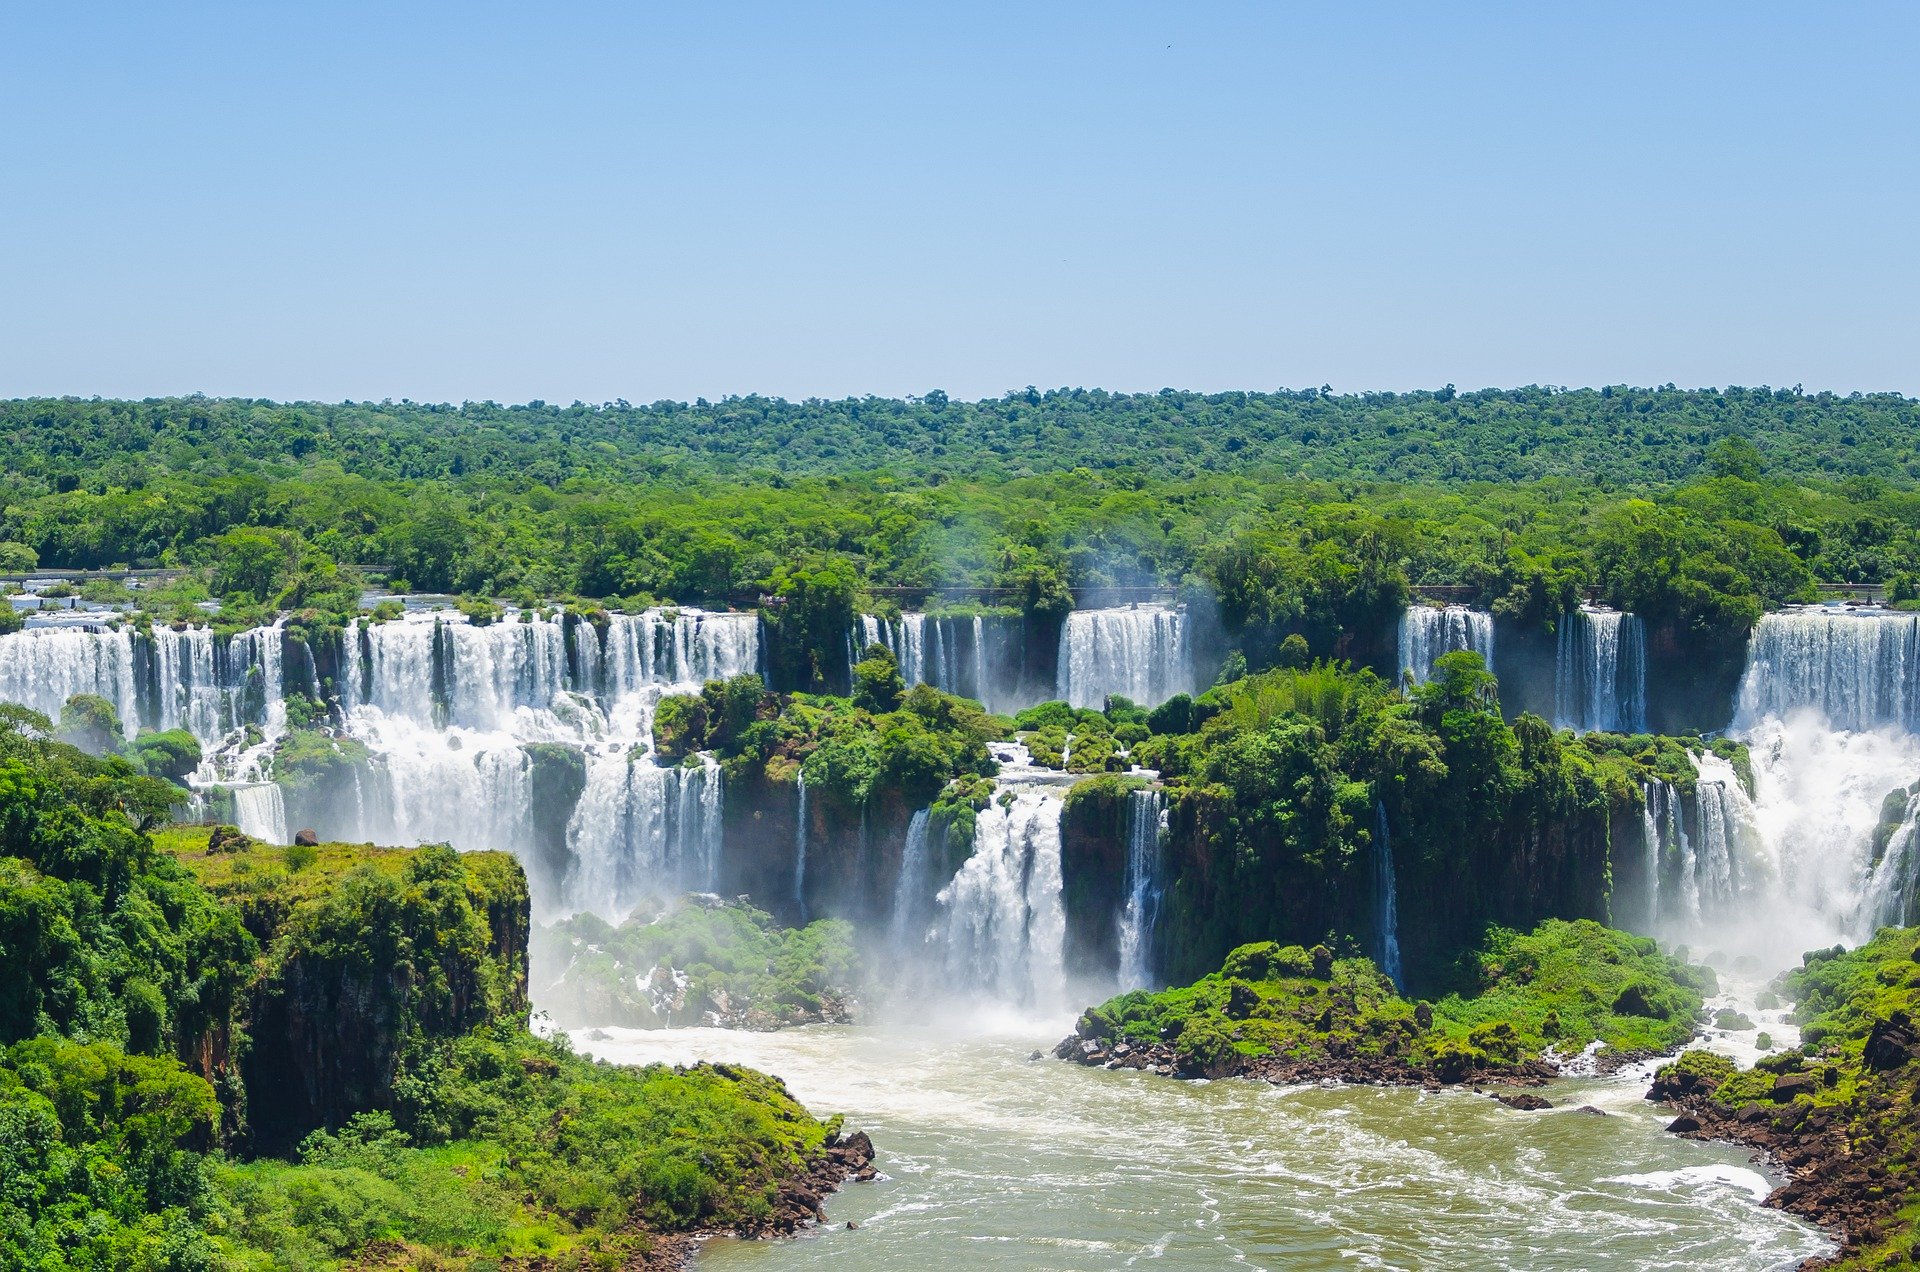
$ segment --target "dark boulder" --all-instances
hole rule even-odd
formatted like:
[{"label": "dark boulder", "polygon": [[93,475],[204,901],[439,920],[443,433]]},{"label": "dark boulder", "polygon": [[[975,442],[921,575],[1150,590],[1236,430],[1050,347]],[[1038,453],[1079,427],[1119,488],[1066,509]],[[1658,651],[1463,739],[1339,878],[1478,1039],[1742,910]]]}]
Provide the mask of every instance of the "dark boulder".
[{"label": "dark boulder", "polygon": [[299,846],[318,847],[320,840],[316,831],[310,828],[304,828],[296,832],[293,843]]},{"label": "dark boulder", "polygon": [[1508,1107],[1523,1111],[1534,1111],[1550,1109],[1555,1107],[1550,1101],[1538,1095],[1527,1092],[1497,1094],[1494,1097],[1498,1102]]},{"label": "dark boulder", "polygon": [[1804,1073],[1781,1074],[1775,1079],[1771,1092],[1772,1098],[1778,1102],[1790,1101],[1800,1094],[1812,1095],[1816,1087],[1816,1080],[1812,1075]]},{"label": "dark boulder", "polygon": [[1906,1012],[1896,1010],[1886,1019],[1876,1021],[1872,1027],[1863,1051],[1863,1060],[1868,1067],[1877,1071],[1885,1071],[1900,1068],[1920,1058],[1920,1036]]}]

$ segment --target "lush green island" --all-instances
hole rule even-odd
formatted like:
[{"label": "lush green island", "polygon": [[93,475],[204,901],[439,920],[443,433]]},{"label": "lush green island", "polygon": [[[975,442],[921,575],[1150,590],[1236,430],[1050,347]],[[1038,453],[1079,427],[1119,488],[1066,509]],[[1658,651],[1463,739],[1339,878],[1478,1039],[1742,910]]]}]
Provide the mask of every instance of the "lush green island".
[{"label": "lush green island", "polygon": [[[1548,920],[1527,934],[1494,928],[1458,968],[1459,989],[1435,1001],[1408,1001],[1367,957],[1338,958],[1327,948],[1254,943],[1233,950],[1220,970],[1184,988],[1127,993],[1088,1010],[1055,1054],[1085,1064],[1141,1068],[1184,1077],[1247,1077],[1279,1082],[1325,1079],[1393,1083],[1540,1082],[1592,1048],[1603,1066],[1671,1051],[1691,1039],[1702,1020],[1703,994],[1714,992],[1714,972],[1659,953],[1652,941],[1602,927],[1592,920]],[[1522,1107],[1542,1107],[1535,1096]]]},{"label": "lush green island", "polygon": [[1801,1046],[1776,1051],[1745,1071],[1713,1052],[1689,1051],[1657,1072],[1649,1098],[1668,1100],[1684,1110],[1671,1129],[1694,1137],[1730,1139],[1764,1149],[1793,1176],[1769,1201],[1835,1226],[1847,1240],[1841,1257],[1828,1266],[1866,1269],[1910,1264],[1920,1250],[1920,962],[1920,930],[1888,928],[1858,950],[1816,950],[1780,979],[1779,992],[1795,1003],[1794,1018],[1802,1030]]},{"label": "lush green island", "polygon": [[50,737],[51,725],[14,708],[0,725],[0,1037],[0,1263],[47,1269],[315,1268],[429,1263],[444,1267],[676,1266],[685,1234],[699,1231],[782,1232],[817,1218],[820,1192],[868,1165],[871,1145],[807,1114],[774,1078],[727,1066],[629,1069],[592,1062],[527,1030],[525,875],[508,855],[329,844],[273,849],[228,831],[149,830],[173,793],[117,756],[99,760]]}]

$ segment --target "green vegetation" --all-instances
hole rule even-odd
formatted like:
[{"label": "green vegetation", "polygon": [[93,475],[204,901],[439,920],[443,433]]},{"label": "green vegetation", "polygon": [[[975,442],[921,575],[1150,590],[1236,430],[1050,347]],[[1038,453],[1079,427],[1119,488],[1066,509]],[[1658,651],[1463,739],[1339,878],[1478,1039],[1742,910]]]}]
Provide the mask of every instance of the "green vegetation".
[{"label": "green vegetation", "polygon": [[1813,1167],[1781,1194],[1787,1207],[1836,1218],[1847,1226],[1847,1245],[1836,1267],[1879,1268],[1912,1261],[1920,1251],[1920,1110],[1915,1106],[1920,1075],[1920,929],[1888,928],[1857,950],[1815,950],[1779,981],[1782,994],[1795,1003],[1794,1019],[1802,1028],[1802,1045],[1767,1054],[1751,1069],[1741,1070],[1727,1058],[1691,1051],[1655,1075],[1655,1094],[1680,1099],[1704,1118],[1715,1116],[1712,1132],[1748,1138],[1777,1152],[1794,1168]]},{"label": "green vegetation", "polygon": [[0,709],[0,942],[9,974],[0,994],[0,1265],[77,1271],[329,1268],[375,1264],[489,1269],[511,1259],[557,1267],[623,1266],[650,1255],[662,1234],[709,1226],[763,1231],[791,1210],[782,1190],[821,1159],[832,1131],[793,1102],[775,1079],[727,1067],[629,1069],[593,1063],[526,1031],[527,884],[508,855],[324,844],[298,852],[258,845],[228,828],[148,831],[177,795],[115,754],[96,758],[56,738],[44,717]]},{"label": "green vegetation", "polygon": [[588,913],[537,930],[531,949],[541,1005],[561,1026],[612,1025],[655,1027],[716,1023],[731,1027],[768,1028],[825,1020],[846,1021],[855,1016],[853,994],[862,977],[851,924],[843,920],[820,920],[798,929],[776,927],[769,915],[742,902],[709,904],[688,902],[659,917],[636,916],[617,926]]},{"label": "green vegetation", "polygon": [[[985,743],[1006,736],[1004,722],[986,714],[978,703],[921,685],[894,695],[888,707],[874,700],[805,694],[770,695],[757,675],[744,675],[725,682],[708,682],[700,694],[665,697],[655,711],[655,743],[663,758],[676,758],[700,749],[716,752],[730,781],[792,781],[804,770],[808,789],[845,809],[860,810],[890,791],[916,806],[928,804],[955,776],[992,774],[994,765]],[[892,668],[892,654],[868,662]]]},{"label": "green vegetation", "polygon": [[1660,954],[1653,942],[1587,921],[1548,920],[1527,935],[1494,928],[1462,967],[1463,989],[1432,1003],[1412,1003],[1366,958],[1336,959],[1328,948],[1255,943],[1233,950],[1220,970],[1185,988],[1125,994],[1084,1013],[1079,1034],[1109,1046],[1123,1041],[1136,1048],[1169,1044],[1181,1069],[1224,1075],[1243,1071],[1261,1059],[1333,1066],[1351,1076],[1413,1079],[1429,1074],[1448,1082],[1520,1068],[1549,1054],[1574,1055],[1594,1042],[1627,1056],[1671,1050],[1690,1038],[1702,1015],[1703,992],[1712,992],[1712,973]]},{"label": "green vegetation", "polygon": [[1133,759],[1162,773],[1180,868],[1167,895],[1162,926],[1169,935],[1163,963],[1176,978],[1198,976],[1236,946],[1268,938],[1355,952],[1354,937],[1374,936],[1378,837],[1386,830],[1398,877],[1401,941],[1409,983],[1421,990],[1445,989],[1455,955],[1474,944],[1487,923],[1524,929],[1548,916],[1607,918],[1611,827],[1638,816],[1647,779],[1693,781],[1684,740],[1557,732],[1536,716],[1502,719],[1495,682],[1475,654],[1442,656],[1430,681],[1403,694],[1371,672],[1325,662],[1261,673],[1216,687],[1169,716],[1150,716],[1182,731],[1152,735],[1131,745]]},{"label": "green vegetation", "polygon": [[46,567],[179,566],[187,577],[135,597],[158,622],[206,622],[196,603],[218,596],[222,628],[289,610],[303,633],[321,633],[360,609],[360,563],[385,565],[396,585],[466,594],[478,622],[499,613],[494,597],[759,605],[768,623],[768,677],[778,688],[843,688],[849,623],[858,608],[885,610],[896,600],[871,589],[996,589],[990,599],[1037,622],[1058,620],[1077,590],[1156,584],[1212,599],[1253,668],[1280,665],[1287,638],[1300,636],[1306,655],[1387,667],[1383,636],[1413,585],[1452,585],[1544,636],[1583,591],[1640,613],[1680,646],[1726,655],[1761,610],[1808,594],[1814,580],[1884,582],[1916,593],[1911,563],[1920,553],[1914,401],[1764,391],[1526,390],[1472,394],[1022,394],[978,404],[926,399],[624,407],[309,405],[191,399],[145,402],[0,402],[0,538]]}]

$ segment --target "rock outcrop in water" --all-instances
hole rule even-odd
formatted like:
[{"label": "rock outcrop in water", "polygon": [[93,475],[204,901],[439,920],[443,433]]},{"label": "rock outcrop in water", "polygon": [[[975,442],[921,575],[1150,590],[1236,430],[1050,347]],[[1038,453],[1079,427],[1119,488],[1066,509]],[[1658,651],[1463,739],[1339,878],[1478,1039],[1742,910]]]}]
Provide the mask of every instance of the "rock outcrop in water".
[{"label": "rock outcrop in water", "polygon": [[1767,1202],[1835,1229],[1845,1241],[1839,1258],[1811,1266],[1903,1267],[1920,1254],[1920,1231],[1913,1209],[1920,1193],[1920,930],[1888,929],[1861,949],[1815,951],[1780,982],[1803,1028],[1802,1045],[1767,1056],[1752,1069],[1741,1070],[1724,1056],[1691,1051],[1658,1071],[1648,1096],[1682,1110],[1669,1129],[1696,1138],[1729,1140],[1762,1149],[1791,1176]]},{"label": "rock outcrop in water", "polygon": [[1084,1013],[1054,1054],[1083,1064],[1142,1069],[1183,1077],[1248,1077],[1279,1083],[1325,1080],[1391,1084],[1537,1083],[1556,1075],[1561,1058],[1581,1055],[1599,1044],[1603,1066],[1673,1049],[1690,1037],[1702,1018],[1703,991],[1712,991],[1714,974],[1660,954],[1651,942],[1592,923],[1553,920],[1525,936],[1499,935],[1478,957],[1479,975],[1474,991],[1432,1003],[1407,1001],[1368,958],[1338,959],[1326,948],[1252,944],[1233,951],[1221,971],[1185,988],[1124,994]]}]

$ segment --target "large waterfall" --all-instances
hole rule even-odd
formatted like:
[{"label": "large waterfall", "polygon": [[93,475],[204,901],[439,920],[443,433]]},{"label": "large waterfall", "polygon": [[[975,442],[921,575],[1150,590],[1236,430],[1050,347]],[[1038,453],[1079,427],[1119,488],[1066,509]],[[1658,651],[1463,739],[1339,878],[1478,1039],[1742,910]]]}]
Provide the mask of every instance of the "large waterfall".
[{"label": "large waterfall", "polygon": [[1567,612],[1561,616],[1556,661],[1555,698],[1555,725],[1582,731],[1640,732],[1646,728],[1645,649],[1644,623],[1635,615],[1588,607]]},{"label": "large waterfall", "polygon": [[1461,650],[1479,654],[1490,671],[1494,666],[1494,619],[1490,613],[1456,605],[1441,607],[1415,603],[1404,611],[1399,625],[1397,648],[1399,670],[1412,676],[1415,683],[1423,683],[1429,678],[1434,662],[1444,654]]},{"label": "large waterfall", "polygon": [[1066,619],[1059,644],[1057,695],[1076,707],[1101,708],[1109,695],[1121,695],[1140,705],[1155,706],[1176,694],[1194,690],[1194,656],[1186,610],[1153,604],[1130,607],[1073,611]]},{"label": "large waterfall", "polygon": [[[36,628],[0,638],[0,697],[55,716],[74,693],[99,694],[115,704],[129,738],[147,729],[188,729],[205,757],[194,784],[230,789],[235,816],[249,834],[285,842],[294,813],[329,837],[397,843],[448,841],[461,848],[506,847],[527,860],[542,904],[618,916],[649,896],[714,885],[720,865],[721,777],[710,757],[663,768],[650,759],[652,709],[662,696],[759,668],[758,620],[753,616],[680,609],[611,616],[601,622],[514,612],[483,626],[451,611],[416,611],[388,621],[358,620],[341,637],[337,682],[338,732],[359,758],[344,782],[273,773],[275,741],[287,732],[289,691],[317,695],[309,658],[288,685],[282,624],[243,631],[223,640],[208,628]],[[562,807],[541,803],[535,754],[540,744],[550,744],[577,769],[578,779]],[[558,843],[565,860],[547,861],[541,847]]]},{"label": "large waterfall", "polygon": [[1148,787],[1129,792],[1127,811],[1126,897],[1119,919],[1119,984],[1123,990],[1151,988],[1154,982],[1154,937],[1162,901],[1162,841],[1168,824],[1164,796],[1158,788]]},{"label": "large waterfall", "polygon": [[992,747],[1001,768],[993,801],[976,814],[972,853],[936,896],[937,908],[922,958],[922,969],[937,979],[936,990],[979,997],[996,1005],[1043,1012],[1060,1011],[1070,1003],[1065,967],[1066,917],[1063,896],[1061,821],[1065,791],[1072,781],[1051,770],[1035,767],[1023,746],[999,742]]},{"label": "large waterfall", "polygon": [[[1648,798],[1662,866],[1650,879],[1656,926],[1662,933],[1703,946],[1754,955],[1771,967],[1793,960],[1805,949],[1866,938],[1877,924],[1909,913],[1914,902],[1912,800],[1904,796],[1920,777],[1920,716],[1915,716],[1920,667],[1915,656],[1915,616],[1819,609],[1766,615],[1752,636],[1733,731],[1749,748],[1753,788],[1750,800],[1730,762],[1708,753],[1697,755],[1698,780],[1690,818],[1673,808],[1672,794]],[[1890,828],[1881,824],[1890,797],[1900,821]]]},{"label": "large waterfall", "polygon": [[974,852],[938,897],[944,909],[944,960],[948,987],[987,994],[998,1001],[1036,1009],[1057,1009],[1067,1002],[1064,955],[1065,913],[1061,895],[1061,797],[1045,789],[1026,789],[1004,804],[997,800],[977,815]]},{"label": "large waterfall", "polygon": [[1910,732],[1920,731],[1920,614],[1856,614],[1823,609],[1771,613],[1762,618],[1753,635],[1747,667],[1739,688],[1736,729],[1753,728],[1768,716],[1783,716],[1797,710],[1817,710],[1833,728],[1853,730],[1895,726]]}]

